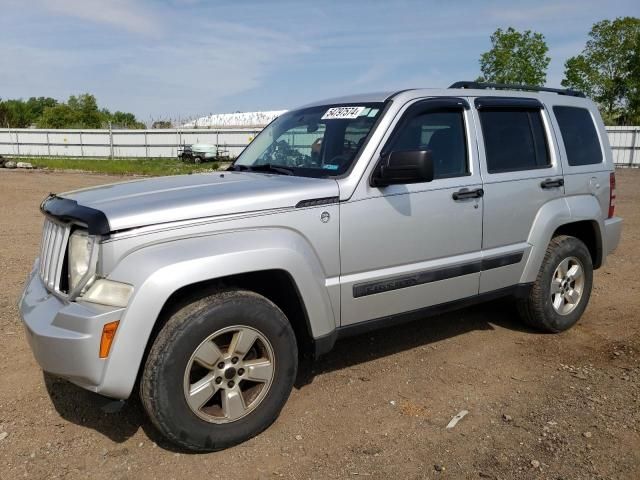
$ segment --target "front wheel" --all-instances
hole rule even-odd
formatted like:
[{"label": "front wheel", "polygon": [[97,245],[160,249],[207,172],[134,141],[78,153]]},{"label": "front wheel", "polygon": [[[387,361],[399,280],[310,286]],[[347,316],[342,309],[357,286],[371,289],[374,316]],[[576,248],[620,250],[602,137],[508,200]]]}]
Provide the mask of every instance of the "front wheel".
[{"label": "front wheel", "polygon": [[585,244],[575,237],[560,235],[552,239],[547,249],[540,271],[528,297],[518,301],[518,309],[523,320],[532,327],[543,331],[555,333],[569,329],[580,319],[589,301],[593,279],[593,268],[591,256]]},{"label": "front wheel", "polygon": [[267,299],[252,292],[242,291],[228,291],[215,294],[193,303],[174,314],[163,327],[150,350],[141,379],[141,400],[153,424],[172,442],[186,449],[197,451],[210,451],[223,449],[249,439],[267,428],[277,417],[289,396],[297,370],[297,348],[295,336],[288,320],[279,308]]}]

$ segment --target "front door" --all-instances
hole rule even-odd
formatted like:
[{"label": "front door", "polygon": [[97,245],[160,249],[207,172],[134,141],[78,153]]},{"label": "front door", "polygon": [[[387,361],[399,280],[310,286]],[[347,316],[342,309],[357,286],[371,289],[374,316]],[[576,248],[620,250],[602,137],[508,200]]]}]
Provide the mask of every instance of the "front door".
[{"label": "front door", "polygon": [[430,150],[435,164],[435,179],[430,182],[380,187],[371,186],[369,178],[364,178],[349,201],[341,203],[340,225],[342,326],[390,316],[478,294],[480,273],[483,209],[482,186],[469,107],[464,99],[421,99],[406,107],[390,136],[384,141],[376,157],[398,150]]}]

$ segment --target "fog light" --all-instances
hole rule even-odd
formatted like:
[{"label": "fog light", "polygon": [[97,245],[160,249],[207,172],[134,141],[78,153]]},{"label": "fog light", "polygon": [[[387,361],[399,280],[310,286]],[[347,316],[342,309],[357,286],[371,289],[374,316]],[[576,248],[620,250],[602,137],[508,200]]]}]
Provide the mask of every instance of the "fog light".
[{"label": "fog light", "polygon": [[109,354],[111,346],[117,330],[120,321],[114,321],[104,325],[101,337],[100,345],[99,358],[107,358]]},{"label": "fog light", "polygon": [[91,286],[86,293],[82,295],[81,299],[90,302],[109,306],[120,307],[126,307],[133,290],[133,286],[126,284],[105,279],[97,279]]}]

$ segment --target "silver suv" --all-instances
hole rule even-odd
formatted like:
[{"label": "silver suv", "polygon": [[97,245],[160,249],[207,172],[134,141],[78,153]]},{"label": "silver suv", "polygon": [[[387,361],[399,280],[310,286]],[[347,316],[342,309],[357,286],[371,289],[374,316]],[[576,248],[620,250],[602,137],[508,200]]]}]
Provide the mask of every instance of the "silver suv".
[{"label": "silver suv", "polygon": [[29,343],[42,369],[109,398],[127,399],[137,385],[149,418],[166,437],[183,448],[199,451],[219,450],[257,435],[275,420],[290,394],[301,356],[310,353],[317,357],[330,351],[337,339],[384,326],[399,326],[404,321],[498,297],[515,296],[523,321],[541,331],[562,332],[576,323],[588,305],[594,272],[619,242],[622,220],[615,216],[615,176],[607,135],[596,106],[580,92],[459,82],[448,89],[420,89],[352,96],[315,103],[284,113],[261,132],[226,172],[138,180],[49,196],[40,207],[45,216],[41,250],[19,304]]}]

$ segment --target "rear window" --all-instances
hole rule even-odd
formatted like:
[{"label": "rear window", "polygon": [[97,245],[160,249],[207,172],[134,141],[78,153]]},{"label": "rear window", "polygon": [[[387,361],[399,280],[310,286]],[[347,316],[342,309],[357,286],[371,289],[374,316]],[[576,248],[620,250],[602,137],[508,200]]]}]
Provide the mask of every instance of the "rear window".
[{"label": "rear window", "polygon": [[544,168],[551,166],[545,132],[539,109],[500,108],[498,109],[483,109],[479,111],[485,147],[487,167],[489,173],[499,173]]},{"label": "rear window", "polygon": [[562,106],[554,106],[553,110],[559,125],[569,165],[572,166],[579,166],[597,164],[602,163],[603,158],[596,129],[592,117],[587,109],[574,107]]}]

